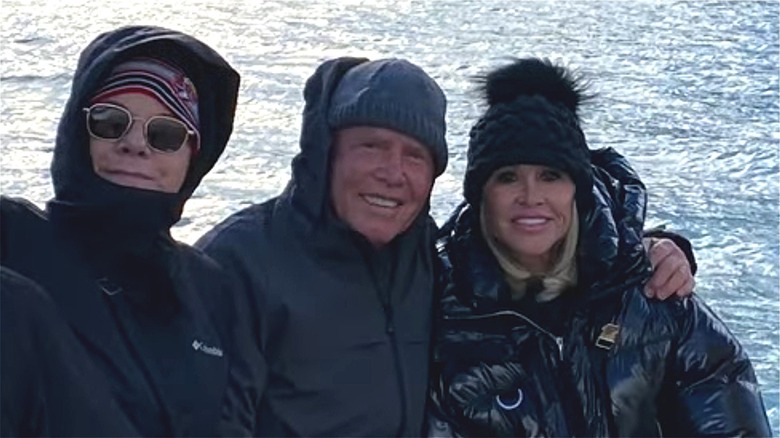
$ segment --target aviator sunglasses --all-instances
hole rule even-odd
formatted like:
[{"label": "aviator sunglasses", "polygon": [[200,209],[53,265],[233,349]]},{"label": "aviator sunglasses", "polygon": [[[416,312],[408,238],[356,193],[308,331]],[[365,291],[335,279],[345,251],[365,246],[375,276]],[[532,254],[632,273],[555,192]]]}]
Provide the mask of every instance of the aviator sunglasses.
[{"label": "aviator sunglasses", "polygon": [[154,116],[147,119],[135,117],[125,108],[117,105],[106,103],[97,103],[89,107],[83,109],[86,115],[87,130],[92,137],[103,140],[116,142],[123,138],[130,130],[134,121],[145,121],[143,128],[144,136],[149,147],[155,151],[163,153],[173,153],[177,151],[186,143],[189,136],[196,134],[191,130],[183,122],[175,118],[166,116]]}]

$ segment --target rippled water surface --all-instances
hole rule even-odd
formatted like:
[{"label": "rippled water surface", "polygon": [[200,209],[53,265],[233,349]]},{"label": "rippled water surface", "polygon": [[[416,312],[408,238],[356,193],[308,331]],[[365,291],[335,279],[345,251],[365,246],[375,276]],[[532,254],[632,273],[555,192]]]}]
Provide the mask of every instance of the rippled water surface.
[{"label": "rippled water surface", "polygon": [[560,2],[464,0],[274,1],[165,0],[121,2],[114,6],[88,1],[2,1],[1,134],[2,143],[0,187],[3,194],[22,195],[42,205],[52,194],[48,170],[58,117],[67,97],[78,53],[98,33],[125,24],[159,24],[194,34],[220,51],[243,76],[236,128],[227,151],[186,207],[185,218],[175,229],[175,236],[189,243],[234,210],[279,193],[289,176],[289,160],[296,153],[303,83],[321,60],[339,55],[404,56],[421,65],[438,80],[449,96],[448,139],[451,146],[451,165],[434,187],[433,213],[440,222],[460,199],[460,183],[465,166],[465,136],[481,108],[469,78],[513,55],[540,55],[577,67],[590,76],[600,97],[585,109],[585,130],[592,147],[612,146],[631,158],[650,189],[649,225],[665,224],[692,239],[699,264],[697,292],[724,318],[754,360],[775,434],[780,430],[778,403],[780,376],[778,285],[778,2],[738,1],[602,1]]}]

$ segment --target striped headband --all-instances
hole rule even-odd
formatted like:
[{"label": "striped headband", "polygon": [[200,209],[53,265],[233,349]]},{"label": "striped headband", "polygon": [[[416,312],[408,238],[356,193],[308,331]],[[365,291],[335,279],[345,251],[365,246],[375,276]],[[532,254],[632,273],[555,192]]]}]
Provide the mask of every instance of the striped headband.
[{"label": "striped headband", "polygon": [[141,93],[149,96],[159,101],[200,137],[199,132],[200,125],[199,120],[197,92],[191,80],[185,76],[183,71],[159,59],[147,57],[138,57],[122,63],[113,69],[109,76],[91,100],[92,104],[108,100],[113,96],[125,93]]}]

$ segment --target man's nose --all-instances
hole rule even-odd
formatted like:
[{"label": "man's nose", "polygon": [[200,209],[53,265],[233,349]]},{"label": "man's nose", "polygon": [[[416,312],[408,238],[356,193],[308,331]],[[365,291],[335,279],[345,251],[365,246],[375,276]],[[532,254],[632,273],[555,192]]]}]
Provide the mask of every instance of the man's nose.
[{"label": "man's nose", "polygon": [[384,156],[380,165],[379,177],[389,185],[399,185],[403,184],[404,178],[404,168],[403,157],[401,153],[390,152]]}]

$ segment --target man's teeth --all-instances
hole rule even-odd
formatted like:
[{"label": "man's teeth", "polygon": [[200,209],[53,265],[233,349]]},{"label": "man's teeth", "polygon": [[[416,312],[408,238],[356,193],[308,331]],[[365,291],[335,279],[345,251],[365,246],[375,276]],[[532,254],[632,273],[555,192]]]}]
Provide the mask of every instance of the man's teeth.
[{"label": "man's teeth", "polygon": [[541,225],[547,222],[547,219],[541,218],[522,218],[524,219],[519,219],[515,220],[515,222],[521,225],[526,225],[530,226]]},{"label": "man's teeth", "polygon": [[385,198],[374,196],[367,195],[363,198],[371,205],[377,206],[385,208],[394,208],[399,206],[400,202]]}]

